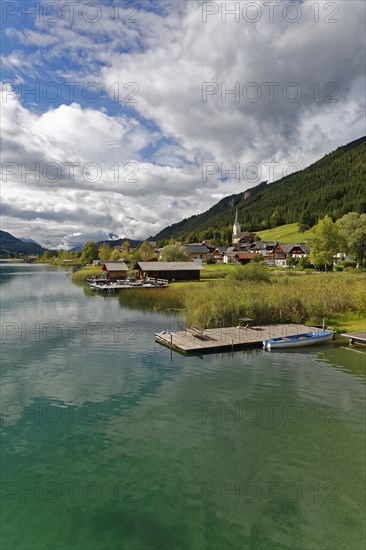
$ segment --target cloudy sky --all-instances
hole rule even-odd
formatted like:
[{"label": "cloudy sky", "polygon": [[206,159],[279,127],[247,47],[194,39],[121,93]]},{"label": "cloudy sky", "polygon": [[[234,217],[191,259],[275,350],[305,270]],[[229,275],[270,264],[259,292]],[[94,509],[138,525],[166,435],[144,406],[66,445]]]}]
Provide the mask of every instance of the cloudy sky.
[{"label": "cloudy sky", "polygon": [[229,2],[110,0],[2,1],[2,193],[2,228],[18,237],[30,237],[43,244],[73,243],[104,238],[110,233],[119,237],[146,238],[172,223],[207,209],[222,197],[245,190],[265,180],[272,181],[308,165],[334,149],[365,134],[365,81],[364,77],[365,3],[361,1],[253,1]]}]

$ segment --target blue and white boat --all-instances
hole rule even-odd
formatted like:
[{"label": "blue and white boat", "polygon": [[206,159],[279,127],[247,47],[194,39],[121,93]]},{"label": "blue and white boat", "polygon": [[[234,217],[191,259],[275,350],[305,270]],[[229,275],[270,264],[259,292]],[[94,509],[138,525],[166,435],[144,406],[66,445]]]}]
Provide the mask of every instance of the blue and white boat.
[{"label": "blue and white boat", "polygon": [[269,339],[263,341],[263,347],[268,350],[301,347],[313,345],[326,343],[331,341],[334,337],[335,333],[334,331],[324,331],[314,332],[310,331],[310,332],[301,334],[291,335]]}]

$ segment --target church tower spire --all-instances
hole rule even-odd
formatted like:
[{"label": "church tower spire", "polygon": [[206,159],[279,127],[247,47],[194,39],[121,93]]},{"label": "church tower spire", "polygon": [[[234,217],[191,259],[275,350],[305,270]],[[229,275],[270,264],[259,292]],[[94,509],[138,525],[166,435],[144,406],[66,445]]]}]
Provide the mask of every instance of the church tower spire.
[{"label": "church tower spire", "polygon": [[241,226],[239,220],[238,210],[236,207],[235,220],[233,226],[233,239],[238,238],[241,232]]}]

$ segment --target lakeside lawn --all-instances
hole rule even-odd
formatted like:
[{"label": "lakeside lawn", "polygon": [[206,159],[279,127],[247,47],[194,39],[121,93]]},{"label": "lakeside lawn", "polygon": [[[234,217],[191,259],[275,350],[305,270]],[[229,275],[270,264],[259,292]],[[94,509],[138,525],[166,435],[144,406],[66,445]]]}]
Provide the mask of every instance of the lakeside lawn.
[{"label": "lakeside lawn", "polygon": [[238,267],[236,264],[216,263],[217,264],[203,264],[205,272],[206,271],[216,271],[214,272],[228,270],[230,271],[235,268]]},{"label": "lakeside lawn", "polygon": [[231,264],[227,264],[223,263],[221,264],[204,264],[204,268],[201,272],[201,280],[205,280],[220,279],[225,278],[229,274],[237,269],[237,265]]}]

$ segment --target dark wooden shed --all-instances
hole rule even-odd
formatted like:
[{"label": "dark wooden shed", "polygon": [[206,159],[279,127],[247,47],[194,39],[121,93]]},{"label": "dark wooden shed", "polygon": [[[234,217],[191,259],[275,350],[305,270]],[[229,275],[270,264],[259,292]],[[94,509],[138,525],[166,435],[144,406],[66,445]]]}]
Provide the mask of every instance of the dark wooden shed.
[{"label": "dark wooden shed", "polygon": [[128,273],[128,269],[127,265],[123,262],[118,261],[120,262],[103,262],[102,267],[103,271],[108,272],[110,280],[111,279],[115,279],[113,280],[126,278],[126,277]]},{"label": "dark wooden shed", "polygon": [[139,272],[139,277],[142,278],[148,277],[166,279],[170,282],[179,281],[200,281],[200,271],[204,268],[200,263],[192,262],[138,262],[136,268]]}]

